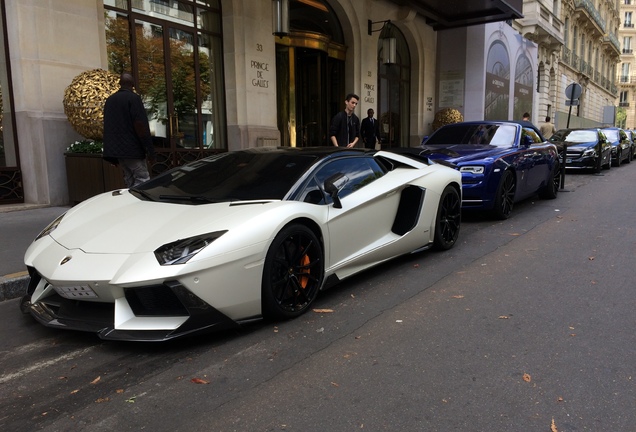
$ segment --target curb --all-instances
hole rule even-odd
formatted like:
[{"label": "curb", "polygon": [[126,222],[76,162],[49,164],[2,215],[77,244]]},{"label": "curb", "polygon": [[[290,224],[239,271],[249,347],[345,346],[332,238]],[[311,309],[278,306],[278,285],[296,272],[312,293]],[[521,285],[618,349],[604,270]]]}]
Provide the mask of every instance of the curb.
[{"label": "curb", "polygon": [[22,272],[14,275],[9,275],[4,277],[0,276],[0,301],[4,301],[21,297],[25,295],[30,281],[30,277],[28,274],[22,275]]}]

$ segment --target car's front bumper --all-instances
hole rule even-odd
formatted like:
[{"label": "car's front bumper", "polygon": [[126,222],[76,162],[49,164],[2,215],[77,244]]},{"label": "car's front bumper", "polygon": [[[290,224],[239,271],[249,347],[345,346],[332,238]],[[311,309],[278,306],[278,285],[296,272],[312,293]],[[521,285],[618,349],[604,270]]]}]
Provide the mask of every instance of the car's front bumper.
[{"label": "car's front bumper", "polygon": [[[29,304],[27,309],[37,321],[48,327],[90,332],[96,333],[101,339],[135,341],[163,341],[197,333],[238,327],[239,323],[229,318],[202,300],[177,282],[168,282],[161,285],[125,289],[125,296],[112,302],[100,302],[67,298],[57,293],[53,293]],[[48,284],[34,269],[30,267],[31,277],[27,299],[37,290],[48,289],[42,287]]]}]

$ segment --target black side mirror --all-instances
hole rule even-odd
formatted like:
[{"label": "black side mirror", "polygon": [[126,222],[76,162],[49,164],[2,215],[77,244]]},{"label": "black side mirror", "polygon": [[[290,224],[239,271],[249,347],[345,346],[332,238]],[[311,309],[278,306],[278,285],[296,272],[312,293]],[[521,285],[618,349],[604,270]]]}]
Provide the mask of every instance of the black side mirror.
[{"label": "black side mirror", "polygon": [[326,192],[330,195],[333,201],[335,208],[342,208],[342,204],[338,195],[339,191],[344,187],[349,180],[347,176],[342,173],[336,173],[325,180],[324,184],[324,188]]}]

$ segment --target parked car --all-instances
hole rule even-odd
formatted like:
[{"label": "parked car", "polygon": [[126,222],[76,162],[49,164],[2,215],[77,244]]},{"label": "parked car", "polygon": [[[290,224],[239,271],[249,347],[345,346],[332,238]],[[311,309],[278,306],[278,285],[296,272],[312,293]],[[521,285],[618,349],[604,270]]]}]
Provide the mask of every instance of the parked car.
[{"label": "parked car", "polygon": [[458,239],[461,217],[461,175],[456,170],[426,159],[392,153],[330,147],[312,148],[254,148],[212,156],[172,170],[138,186],[101,194],[72,208],[42,231],[26,251],[25,262],[31,277],[28,292],[20,306],[47,327],[95,332],[104,339],[159,341],[207,330],[222,329],[260,318],[285,319],[297,317],[309,309],[319,291],[343,279],[397,256],[433,247],[442,250],[451,248]]},{"label": "parked car", "polygon": [[598,128],[573,128],[571,129],[560,129],[551,137],[549,141],[556,145],[560,156],[562,153],[563,146],[566,146],[566,156],[565,167],[569,169],[596,169],[605,168],[609,169],[611,166],[611,144],[602,131]]},{"label": "parked car", "polygon": [[611,127],[607,128],[603,128],[602,131],[610,142],[612,147],[611,152],[612,164],[617,167],[621,166],[622,162],[630,163],[632,159],[632,143],[626,132],[623,129],[615,127]]},{"label": "parked car", "polygon": [[632,159],[633,161],[636,157],[636,130],[625,130],[625,131],[630,139],[632,144]]},{"label": "parked car", "polygon": [[560,182],[559,160],[555,145],[545,142],[539,131],[530,123],[498,121],[474,121],[457,123],[444,126],[435,131],[426,141],[422,147],[422,153],[435,160],[442,159],[455,165],[462,174],[462,209],[469,210],[491,211],[496,218],[503,219],[510,217],[514,204],[537,193],[546,198],[556,198]]}]

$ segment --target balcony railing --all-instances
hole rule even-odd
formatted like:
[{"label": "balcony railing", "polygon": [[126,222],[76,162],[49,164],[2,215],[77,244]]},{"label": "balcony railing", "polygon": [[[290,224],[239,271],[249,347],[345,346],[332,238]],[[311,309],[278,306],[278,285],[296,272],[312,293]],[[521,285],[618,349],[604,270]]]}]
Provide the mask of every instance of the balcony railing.
[{"label": "balcony railing", "polygon": [[574,0],[574,4],[577,9],[582,9],[586,11],[593,19],[597,25],[601,28],[603,32],[605,32],[606,26],[605,20],[601,17],[600,13],[596,8],[591,0]]},{"label": "balcony railing", "polygon": [[622,51],[623,54],[631,54],[633,53],[633,49],[629,48],[623,48]]},{"label": "balcony railing", "polygon": [[619,102],[619,106],[622,107],[628,107],[630,106],[629,102],[621,102],[623,101]]}]

